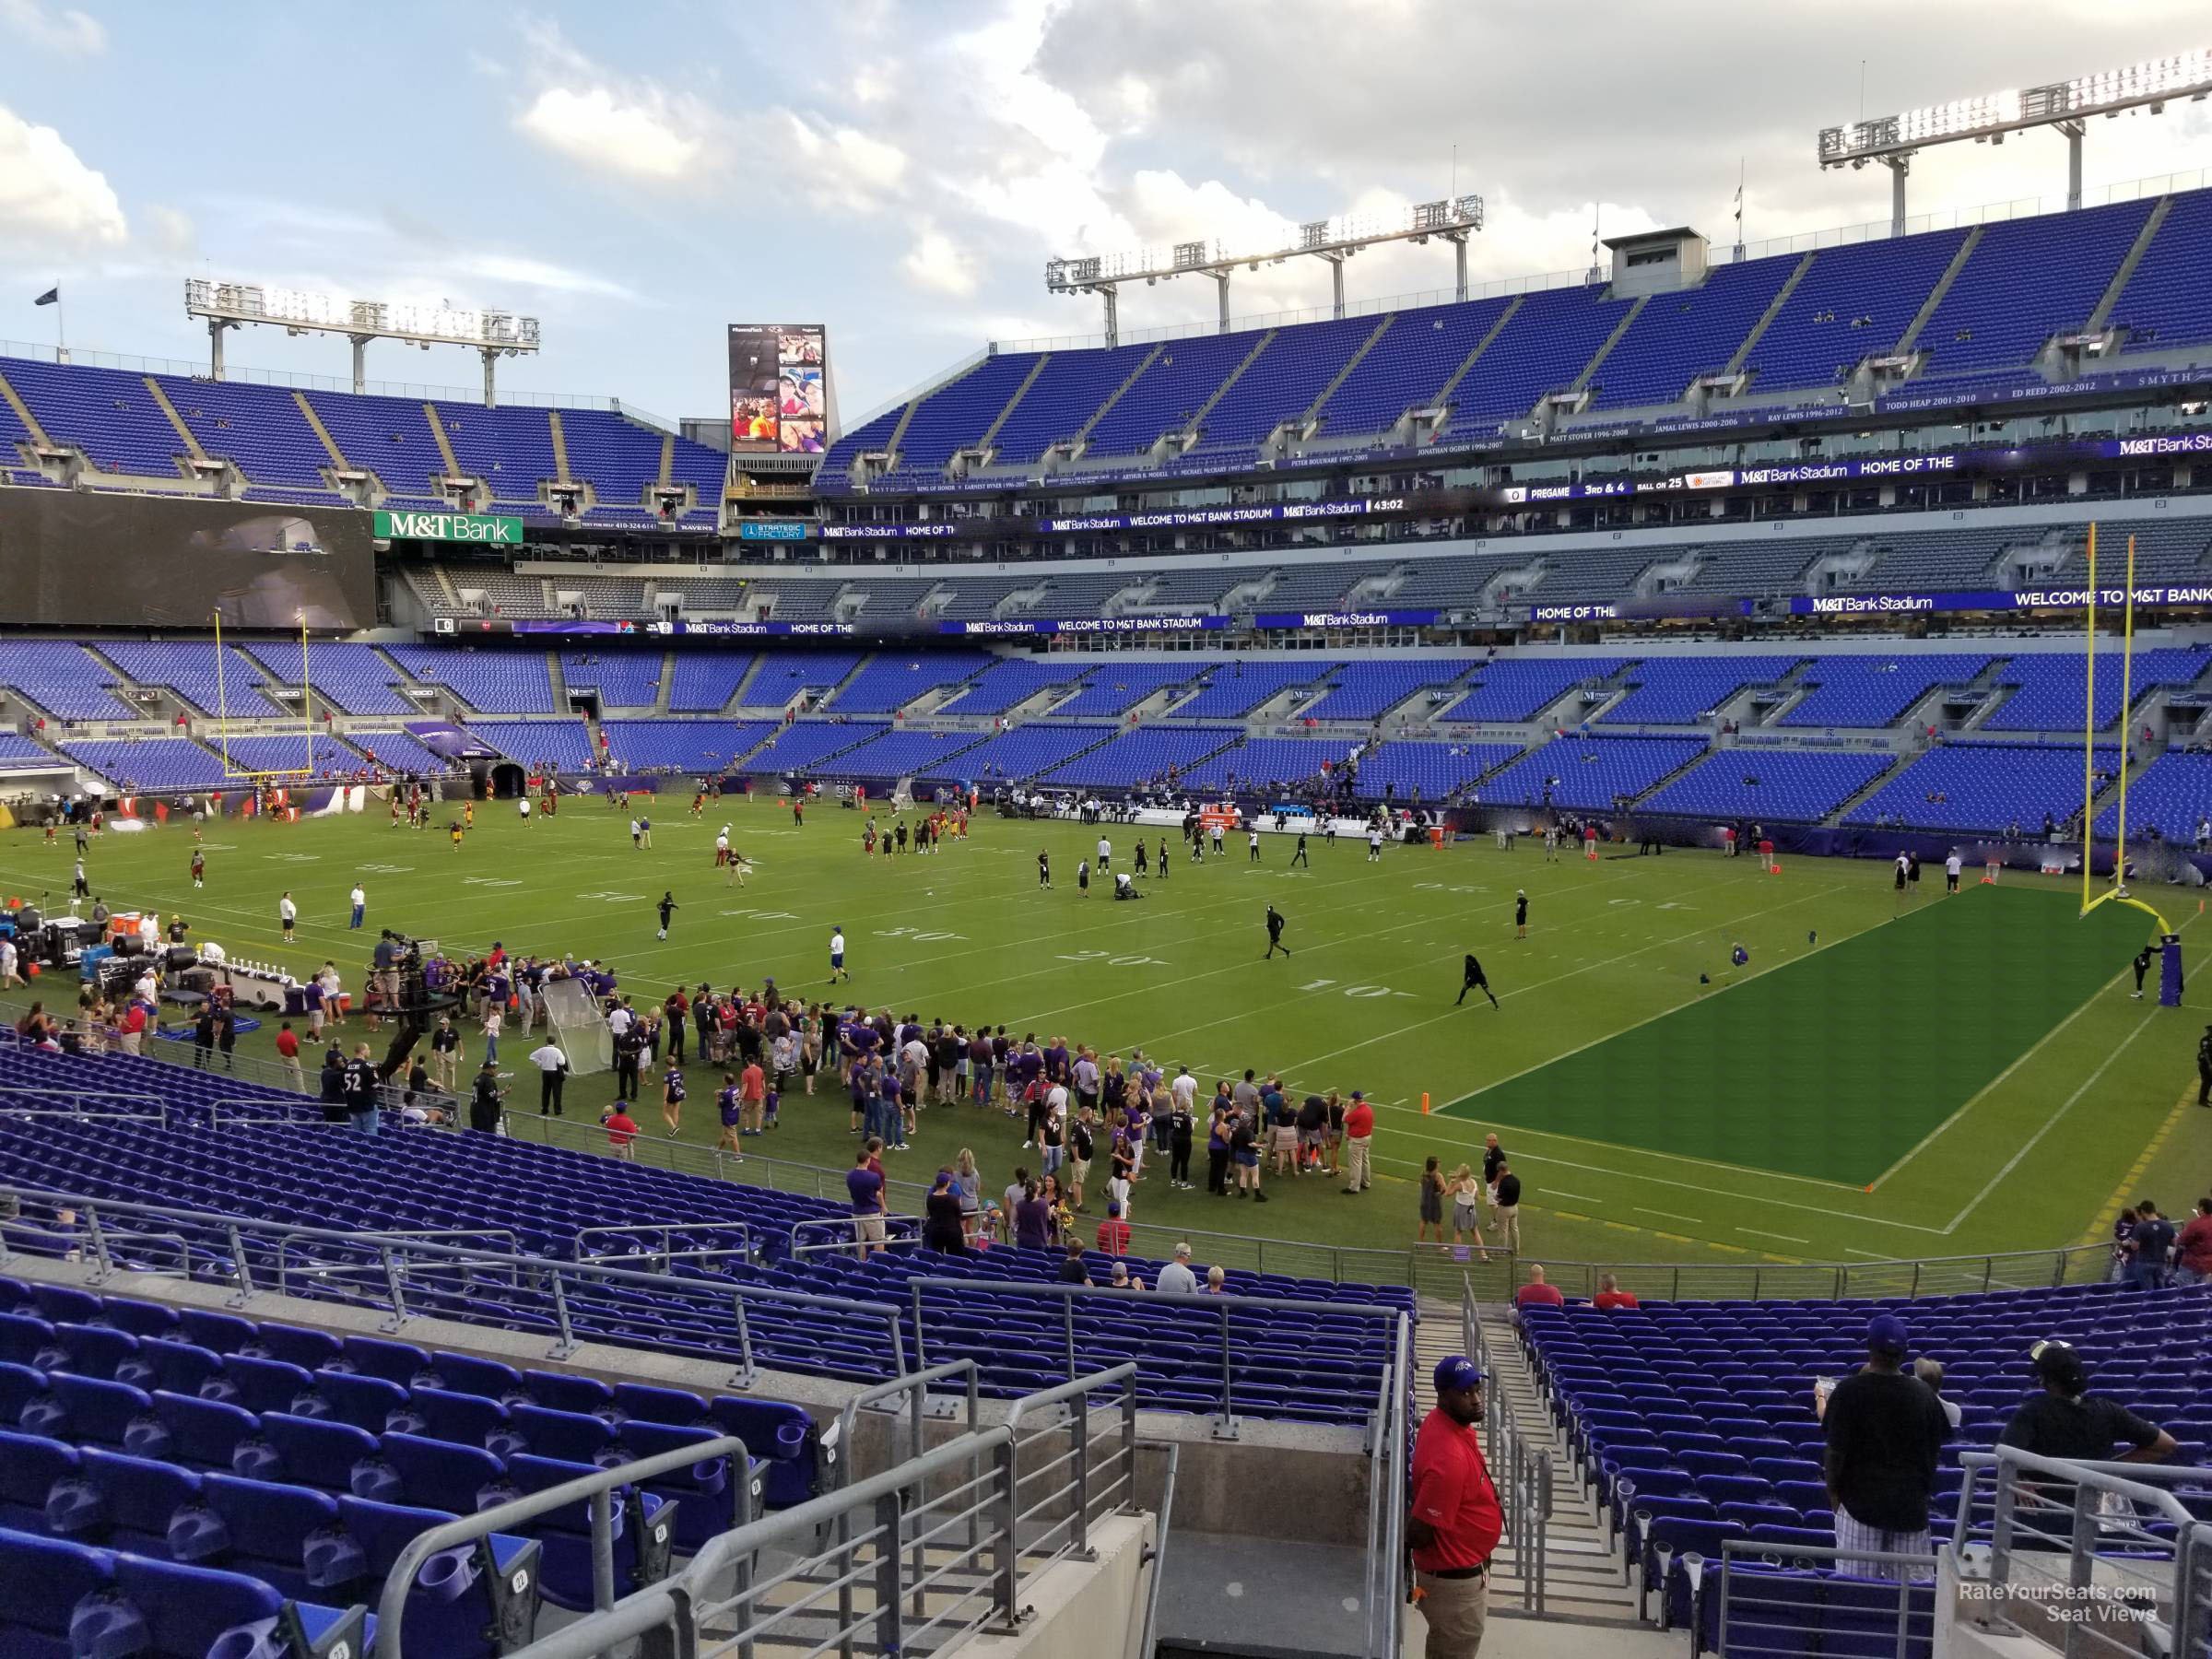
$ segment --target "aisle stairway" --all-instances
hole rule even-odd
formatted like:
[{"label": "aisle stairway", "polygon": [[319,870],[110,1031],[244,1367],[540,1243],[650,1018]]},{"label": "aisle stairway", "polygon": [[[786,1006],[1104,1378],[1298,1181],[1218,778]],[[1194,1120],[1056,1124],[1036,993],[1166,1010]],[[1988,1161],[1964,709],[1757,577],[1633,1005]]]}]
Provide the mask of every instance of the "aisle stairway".
[{"label": "aisle stairway", "polygon": [[[1578,1480],[1567,1444],[1541,1395],[1505,1308],[1492,1304],[1479,1308],[1482,1340],[1493,1373],[1487,1397],[1492,1410],[1508,1407],[1530,1441],[1549,1455],[1552,1465],[1552,1512],[1545,1531],[1542,1612],[1547,1618],[1582,1624],[1646,1629],[1635,1617],[1634,1594],[1617,1550],[1608,1546],[1593,1493]],[[1424,1414],[1434,1404],[1430,1377],[1439,1360],[1465,1350],[1459,1307],[1431,1298],[1425,1304],[1416,1337],[1416,1410]],[[1493,1563],[1490,1605],[1493,1615],[1512,1618],[1535,1609],[1516,1553],[1502,1547]]]}]

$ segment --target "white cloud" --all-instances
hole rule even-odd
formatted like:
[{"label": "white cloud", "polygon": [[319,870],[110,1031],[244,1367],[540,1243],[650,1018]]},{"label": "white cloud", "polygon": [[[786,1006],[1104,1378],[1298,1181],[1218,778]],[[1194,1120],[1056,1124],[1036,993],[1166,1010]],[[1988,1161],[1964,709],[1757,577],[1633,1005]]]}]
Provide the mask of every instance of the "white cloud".
[{"label": "white cloud", "polygon": [[97,56],[105,51],[108,37],[102,24],[83,11],[69,7],[50,11],[36,0],[0,0],[0,24],[39,47],[67,56]]},{"label": "white cloud", "polygon": [[174,256],[188,256],[196,251],[196,229],[192,218],[182,211],[170,206],[157,205],[147,209],[146,217],[150,225],[154,242],[161,253]]},{"label": "white cloud", "polygon": [[961,246],[935,228],[924,228],[900,263],[900,268],[918,288],[959,299],[973,295],[978,286],[975,264]]},{"label": "white cloud", "polygon": [[539,144],[594,170],[656,184],[675,182],[686,177],[699,161],[705,147],[701,137],[666,107],[651,100],[628,102],[605,85],[583,88],[548,87],[515,119],[518,129]]},{"label": "white cloud", "polygon": [[899,147],[850,126],[839,125],[788,110],[779,112],[787,146],[787,160],[812,187],[847,206],[874,206],[900,184],[907,170],[907,156]]},{"label": "white cloud", "polygon": [[55,129],[29,123],[0,106],[0,246],[16,251],[56,250],[69,253],[119,248],[129,239],[127,223],[116,194],[102,173],[87,166]]},{"label": "white cloud", "polygon": [[526,256],[487,253],[465,255],[445,267],[459,275],[480,278],[487,282],[533,288],[545,292],[626,300],[637,298],[633,290],[620,283],[582,271]]}]

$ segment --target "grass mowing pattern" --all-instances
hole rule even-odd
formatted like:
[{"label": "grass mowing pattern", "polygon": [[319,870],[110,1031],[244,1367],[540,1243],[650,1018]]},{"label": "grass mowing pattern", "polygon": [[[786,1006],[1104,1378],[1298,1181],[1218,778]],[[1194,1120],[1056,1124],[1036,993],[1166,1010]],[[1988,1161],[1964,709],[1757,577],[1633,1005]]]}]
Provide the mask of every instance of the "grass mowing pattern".
[{"label": "grass mowing pattern", "polygon": [[1997,887],[1932,903],[1778,969],[1724,984],[1700,1001],[1450,1105],[1447,1112],[1705,1159],[1859,1185],[1872,1182],[2096,992],[2136,946],[2145,920],[2109,905],[2082,919],[2062,893]]}]

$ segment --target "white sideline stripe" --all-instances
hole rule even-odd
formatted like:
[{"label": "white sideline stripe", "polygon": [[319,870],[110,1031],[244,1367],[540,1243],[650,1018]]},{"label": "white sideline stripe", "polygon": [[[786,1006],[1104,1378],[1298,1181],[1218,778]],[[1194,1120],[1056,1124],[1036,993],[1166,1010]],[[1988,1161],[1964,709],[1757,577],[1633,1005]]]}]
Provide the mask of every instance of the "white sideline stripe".
[{"label": "white sideline stripe", "polygon": [[2147,1011],[2133,1031],[2117,1044],[2094,1071],[2051,1114],[2034,1135],[2026,1141],[1941,1232],[1951,1233],[1990,1195],[2136,1041],[2158,1015],[2156,1006]]},{"label": "white sideline stripe", "polygon": [[1703,1218],[1694,1217],[1641,1206],[1635,1206],[1635,1213],[1660,1217],[1665,1218],[1688,1222],[1700,1222]]},{"label": "white sideline stripe", "polygon": [[1738,1227],[1735,1230],[1747,1235],[1799,1244],[1806,1244],[1810,1241],[1806,1239],[1753,1229]]}]

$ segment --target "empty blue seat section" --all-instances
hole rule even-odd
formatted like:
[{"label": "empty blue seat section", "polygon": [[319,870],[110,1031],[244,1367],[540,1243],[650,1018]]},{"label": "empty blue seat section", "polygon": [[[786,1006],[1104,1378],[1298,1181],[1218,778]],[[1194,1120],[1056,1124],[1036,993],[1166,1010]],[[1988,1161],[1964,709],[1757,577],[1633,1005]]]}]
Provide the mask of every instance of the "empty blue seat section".
[{"label": "empty blue seat section", "polygon": [[2129,348],[2168,349],[2212,339],[2212,300],[2202,279],[2205,249],[2212,243],[2212,192],[2198,191],[2174,196],[2166,218],[2122,290],[2108,323],[2128,331]]},{"label": "empty blue seat section", "polygon": [[[2088,666],[2081,652],[2076,651],[2016,654],[1998,670],[1994,683],[2011,693],[1981,724],[1981,730],[2021,732],[2080,732],[2088,713]],[[2151,648],[2136,653],[2130,672],[2131,694],[2138,701],[2160,688],[2191,687],[2212,663],[2212,653],[2203,646]],[[2122,717],[2120,664],[2115,660],[2100,661],[2096,682],[2095,725],[2101,732]]]},{"label": "empty blue seat section", "polygon": [[1073,724],[1023,726],[998,734],[962,754],[959,760],[963,774],[983,787],[1012,782],[1022,782],[1059,767],[1073,756],[1112,736],[1117,729],[1111,725]]},{"label": "empty blue seat section", "polygon": [[220,758],[212,750],[187,737],[156,737],[140,739],[88,739],[62,744],[63,752],[88,771],[119,786],[125,793],[218,788],[227,776]]},{"label": "empty blue seat section", "polygon": [[1200,670],[1187,660],[1157,662],[1135,659],[1125,662],[1112,661],[1100,665],[1074,695],[1050,707],[1054,718],[1109,718],[1121,715],[1162,690],[1171,691],[1194,682]]},{"label": "empty blue seat section", "polygon": [[1483,339],[1512,301],[1502,298],[1463,304],[1426,308],[1395,313],[1389,330],[1370,348],[1321,406],[1322,435],[1325,438],[1386,432],[1407,410],[1432,406],[1445,383]]},{"label": "empty blue seat section", "polygon": [[1955,653],[1829,655],[1817,658],[1804,669],[1799,683],[1812,688],[1805,698],[1785,712],[1776,724],[1781,726],[1874,728],[1891,724],[1936,687],[1965,688],[1991,664],[1989,653]]},{"label": "empty blue seat section", "polygon": [[1559,807],[1582,811],[1611,811],[1706,752],[1704,739],[1668,737],[1589,737],[1568,734],[1532,750],[1485,780],[1479,792],[1486,805]]},{"label": "empty blue seat section", "polygon": [[76,644],[52,641],[0,640],[0,686],[18,693],[58,718],[68,719],[124,719],[133,712],[106,688],[121,683],[116,673]]},{"label": "empty blue seat section", "polygon": [[[2128,795],[2130,847],[2138,846],[2136,837],[2152,829],[2167,840],[2183,845],[2196,844],[2198,827],[2212,814],[2212,755],[2171,749],[2160,754],[2130,781]],[[2102,838],[2117,833],[2118,806],[2115,799],[2097,811],[2095,833]],[[2069,806],[2077,810],[2081,785],[2079,750],[2074,754],[2073,796]]]},{"label": "empty blue seat section", "polygon": [[1735,747],[1716,751],[1638,803],[1640,811],[1731,820],[1747,819],[1762,822],[1818,822],[1831,814],[1895,763],[1895,757],[1886,752],[1784,750],[1761,747]]},{"label": "empty blue seat section", "polygon": [[1598,717],[1598,725],[1688,724],[1700,722],[1746,688],[1772,685],[1785,677],[1803,659],[1794,656],[1709,655],[1647,658],[1626,671],[1621,677],[1631,689],[1626,697]]},{"label": "empty blue seat section", "polygon": [[726,707],[753,667],[756,658],[749,653],[678,652],[675,656],[669,693],[670,713],[718,713]]},{"label": "empty blue seat section", "polygon": [[1381,659],[1347,662],[1335,673],[1332,686],[1321,698],[1299,710],[1300,719],[1376,721],[1425,691],[1430,695],[1411,712],[1416,717],[1426,715],[1452,699],[1443,690],[1474,665],[1474,658],[1426,655],[1413,660]]},{"label": "empty blue seat section", "polygon": [[2086,324],[2141,229],[2154,204],[2146,199],[2065,214],[2010,220],[1982,227],[1981,239],[1914,343],[1930,356],[1928,374],[1948,376],[2028,363],[2053,335],[2079,330]]},{"label": "empty blue seat section", "polygon": [[1677,291],[1654,293],[1600,364],[1594,380],[1593,407],[1615,409],[1678,402],[1700,375],[1721,371],[1731,359],[1795,267],[1788,258],[1768,258],[1712,269],[1700,286]]},{"label": "empty blue seat section", "polygon": [[397,729],[384,730],[356,727],[347,729],[347,739],[371,763],[394,772],[421,774],[441,772],[450,769],[450,763],[422,744],[412,733]]},{"label": "empty blue seat section", "polygon": [[251,484],[290,487],[313,504],[336,505],[344,500],[329,488],[324,473],[335,464],[288,390],[238,382],[159,376],[158,380],[171,406],[207,453],[233,461]]},{"label": "empty blue seat section", "polygon": [[782,727],[734,768],[755,775],[809,771],[832,761],[834,757],[861,745],[889,729],[884,721],[858,721],[792,724]]},{"label": "empty blue seat section", "polygon": [[743,687],[743,708],[779,711],[789,707],[803,694],[818,700],[842,683],[861,661],[861,653],[854,652],[763,651],[758,654],[749,680]]},{"label": "empty blue seat section", "polygon": [[1359,758],[1354,794],[1359,800],[1406,801],[1418,797],[1425,802],[1443,802],[1476,789],[1479,780],[1524,753],[1520,745],[1509,743],[1451,743],[1437,741],[1392,739]]},{"label": "empty blue seat section", "polygon": [[1356,745],[1346,739],[1253,738],[1183,770],[1179,780],[1183,787],[1194,790],[1289,791],[1299,788],[1310,781],[1341,766]]},{"label": "empty blue seat section", "polygon": [[1159,355],[1151,359],[1126,393],[1098,420],[1088,440],[1091,455],[1133,456],[1147,451],[1163,433],[1185,428],[1259,341],[1259,335],[1244,333],[1195,336],[1166,342]]},{"label": "empty blue seat section", "polygon": [[1333,661],[1241,661],[1214,665],[1199,681],[1199,690],[1170,709],[1175,718],[1187,720],[1240,719],[1252,715],[1288,691],[1318,686],[1340,665]]},{"label": "empty blue seat section", "polygon": [[517,650],[465,649],[402,644],[388,647],[391,655],[414,681],[445,688],[474,711],[496,714],[549,714],[555,712],[550,677],[545,653]]},{"label": "empty blue seat section", "polygon": [[995,461],[1006,465],[1037,462],[1049,445],[1074,438],[1131,374],[1150,357],[1154,347],[1147,345],[1114,348],[1055,351],[1001,426],[994,441]]},{"label": "empty blue seat section", "polygon": [[986,716],[1005,713],[1044,693],[1060,688],[1074,688],[1090,672],[1093,664],[1080,659],[1034,660],[1024,658],[1000,658],[988,665],[937,708],[937,713]]},{"label": "empty blue seat section", "polygon": [[[2081,808],[2084,779],[2080,747],[1994,743],[1955,743],[1929,750],[1910,762],[1846,816],[1846,824],[1998,834],[2017,825],[2023,833],[2040,834],[2046,813],[2061,823]],[[2098,765],[2108,770],[2117,759],[2112,751],[2100,751]]]},{"label": "empty blue seat section", "polygon": [[766,721],[672,720],[616,720],[602,723],[610,755],[619,766],[637,771],[670,770],[706,774],[732,770],[747,754],[778,730],[777,723]]},{"label": "empty blue seat section", "polygon": [[589,731],[581,721],[509,721],[478,719],[469,723],[469,733],[512,759],[531,769],[545,768],[565,771],[589,769],[593,759]]},{"label": "empty blue seat section", "polygon": [[1453,391],[1445,438],[1488,438],[1506,420],[1528,418],[1545,394],[1568,390],[1624,317],[1632,300],[1610,299],[1606,288],[1577,286],[1528,293]]},{"label": "empty blue seat section", "polygon": [[223,652],[218,676],[218,654],[211,641],[106,641],[101,652],[133,683],[171,690],[200,712],[214,713],[225,709],[233,719],[278,718],[287,712],[260,692],[266,676],[255,661],[233,647]]},{"label": "empty blue seat section", "polygon": [[1117,736],[1043,774],[1040,782],[1050,787],[1125,788],[1171,779],[1229,745],[1236,734],[1221,728],[1158,725],[1138,727]]},{"label": "empty blue seat section", "polygon": [[571,690],[596,690],[603,710],[650,710],[657,700],[663,661],[660,653],[563,653],[560,665],[564,685]]},{"label": "empty blue seat section", "polygon": [[185,446],[147,388],[145,377],[125,371],[10,358],[5,363],[6,378],[54,444],[81,448],[100,471],[180,481]]},{"label": "empty blue seat section", "polygon": [[827,704],[835,713],[877,715],[895,713],[933,690],[962,682],[982,670],[993,660],[982,652],[958,651],[906,653],[892,650],[876,653]]},{"label": "empty blue seat section", "polygon": [[1828,387],[1841,382],[1864,358],[1887,353],[1902,336],[1968,233],[1955,229],[1821,250],[1746,359],[1755,392]]},{"label": "empty blue seat section", "polygon": [[828,768],[840,776],[868,782],[888,782],[903,777],[947,779],[969,775],[959,757],[987,740],[981,732],[889,730],[837,756]]},{"label": "empty blue seat section", "polygon": [[[1438,712],[1437,719],[1458,722],[1521,722],[1548,711],[1577,686],[1594,686],[1617,674],[1628,659],[1604,656],[1574,656],[1548,658],[1500,658],[1484,663],[1468,677],[1472,688]],[[1571,708],[1554,712],[1553,718],[1571,724],[1580,720],[1580,709]]]}]

